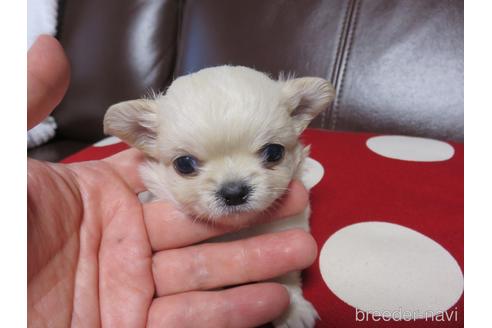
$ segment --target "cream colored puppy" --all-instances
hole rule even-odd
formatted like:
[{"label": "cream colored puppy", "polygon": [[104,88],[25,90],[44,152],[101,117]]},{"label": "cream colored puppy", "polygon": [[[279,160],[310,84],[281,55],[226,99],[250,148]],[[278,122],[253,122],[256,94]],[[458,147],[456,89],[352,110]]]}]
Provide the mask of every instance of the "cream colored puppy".
[{"label": "cream colored puppy", "polygon": [[[311,77],[274,81],[265,74],[246,67],[221,66],[204,69],[196,73],[180,77],[173,82],[164,95],[158,95],[153,98],[128,101],[116,104],[110,107],[104,118],[104,132],[116,136],[144,152],[149,158],[140,170],[144,182],[149,191],[157,199],[169,201],[191,216],[217,224],[245,227],[250,225],[259,212],[270,210],[284,193],[293,178],[301,178],[303,161],[309,151],[299,142],[299,136],[315,116],[328,106],[334,97],[334,90],[330,83],[324,79]],[[313,327],[318,315],[313,307],[302,295],[300,272],[294,272],[276,279],[287,287],[291,298],[291,305],[287,313],[275,321],[275,327]],[[213,240],[232,240],[269,232],[299,227],[309,231],[309,207],[301,215],[272,223],[254,226]]]}]

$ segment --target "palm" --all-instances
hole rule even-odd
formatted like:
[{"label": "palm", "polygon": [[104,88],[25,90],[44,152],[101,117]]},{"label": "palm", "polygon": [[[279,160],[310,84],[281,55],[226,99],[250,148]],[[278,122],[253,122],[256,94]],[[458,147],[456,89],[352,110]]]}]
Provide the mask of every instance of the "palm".
[{"label": "palm", "polygon": [[[154,292],[154,287],[151,267],[152,261],[152,254],[143,219],[143,210],[135,194],[111,170],[100,166],[91,169],[99,170],[97,180],[82,179],[90,182],[84,187],[87,191],[85,203],[94,205],[88,206],[84,212],[83,221],[87,222],[87,226],[81,225],[80,236],[87,236],[87,243],[81,243],[80,257],[84,260],[84,266],[79,262],[76,274],[81,278],[76,280],[75,291],[79,293],[81,299],[74,304],[74,317],[86,318],[92,315],[96,323],[100,316],[102,322],[118,327],[128,326],[139,327],[144,326],[147,318],[147,314]],[[94,304],[91,294],[96,296],[98,292],[100,314],[93,315],[98,312],[97,308],[90,309]],[[91,238],[96,233],[100,238],[100,244],[97,238]],[[87,295],[86,288],[93,291]]]},{"label": "palm", "polygon": [[[64,179],[67,185],[78,184],[81,192],[72,196],[66,194],[70,189],[56,189],[61,194],[52,196],[56,202],[70,202],[81,196],[83,207],[78,215],[80,219],[70,223],[62,221],[68,217],[67,213],[53,213],[51,222],[45,228],[50,230],[50,234],[62,241],[62,245],[54,245],[55,240],[42,240],[32,243],[38,236],[29,228],[31,244],[36,248],[29,252],[30,257],[41,252],[45,266],[38,262],[29,268],[29,288],[31,319],[38,323],[42,321],[58,326],[67,326],[70,322],[95,327],[103,323],[118,326],[143,326],[147,319],[147,314],[154,292],[151,263],[152,254],[143,219],[143,210],[135,194],[125,182],[107,163],[97,162],[89,164],[77,165],[77,176],[71,176],[65,169],[60,172],[68,174],[54,178]],[[61,313],[54,303],[74,304]],[[77,260],[65,261],[69,257]]]}]

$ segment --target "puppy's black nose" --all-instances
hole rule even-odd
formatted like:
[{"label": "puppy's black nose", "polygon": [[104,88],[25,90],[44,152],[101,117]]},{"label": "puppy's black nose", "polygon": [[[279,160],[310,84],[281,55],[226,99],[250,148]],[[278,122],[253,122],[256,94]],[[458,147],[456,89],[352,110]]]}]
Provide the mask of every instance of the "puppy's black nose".
[{"label": "puppy's black nose", "polygon": [[227,206],[231,206],[244,204],[247,200],[251,191],[251,187],[241,181],[235,182],[229,182],[224,184],[218,192],[218,194],[224,201]]}]

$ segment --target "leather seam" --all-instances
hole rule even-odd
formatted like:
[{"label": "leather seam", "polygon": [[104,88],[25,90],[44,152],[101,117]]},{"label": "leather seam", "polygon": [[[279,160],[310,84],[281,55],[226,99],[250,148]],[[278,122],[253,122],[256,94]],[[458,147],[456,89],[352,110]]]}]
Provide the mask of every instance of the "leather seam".
[{"label": "leather seam", "polygon": [[176,35],[175,42],[176,46],[175,47],[175,54],[172,66],[173,67],[171,79],[169,84],[170,84],[175,80],[176,76],[176,70],[179,58],[177,58],[181,55],[181,51],[180,47],[181,45],[182,27],[184,15],[185,0],[177,0],[177,7],[178,5],[177,12],[178,18]]},{"label": "leather seam", "polygon": [[[342,23],[342,29],[339,35],[338,40],[337,47],[335,55],[335,60],[333,66],[330,80],[334,84],[336,89],[336,82],[338,74],[338,70],[341,54],[343,48],[343,44],[345,40],[344,35],[346,34],[348,18],[349,18],[351,10],[351,5],[352,4],[348,3]],[[326,118],[327,114],[333,110],[333,105],[332,107],[331,103],[327,110],[323,111],[321,119],[321,127],[325,128]]]},{"label": "leather seam", "polygon": [[362,0],[354,0],[354,4],[352,8],[351,15],[349,23],[349,27],[347,30],[346,40],[344,49],[344,53],[341,57],[341,61],[339,69],[341,70],[341,74],[338,76],[338,80],[336,86],[337,91],[336,94],[336,98],[333,104],[332,111],[332,117],[331,124],[330,128],[334,130],[339,116],[339,106],[341,97],[343,94],[343,90],[348,63],[353,44],[354,36],[357,25],[357,20],[360,10]]}]

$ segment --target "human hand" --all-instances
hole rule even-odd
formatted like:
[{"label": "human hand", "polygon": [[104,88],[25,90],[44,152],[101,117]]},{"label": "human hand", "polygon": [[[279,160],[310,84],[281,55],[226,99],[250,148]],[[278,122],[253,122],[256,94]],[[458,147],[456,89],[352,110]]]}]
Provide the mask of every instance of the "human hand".
[{"label": "human hand", "polygon": [[[316,244],[310,235],[299,230],[270,234],[230,243],[192,245],[208,238],[225,233],[226,229],[193,222],[170,204],[161,202],[141,204],[135,195],[144,188],[136,170],[144,155],[135,150],[128,150],[105,160],[66,165],[28,160],[28,323],[32,326],[97,326],[138,327],[144,326],[181,327],[191,326],[210,327],[251,327],[265,323],[277,317],[288,307],[288,294],[281,285],[273,283],[258,283],[216,291],[208,291],[221,287],[263,280],[306,267],[314,261],[316,254]],[[299,182],[293,182],[280,207],[272,216],[278,218],[292,215],[303,210],[307,204],[307,192]],[[48,87],[38,93],[48,99],[46,103],[56,103],[51,98]],[[28,111],[28,115],[38,112],[34,104]],[[38,83],[38,88],[43,88],[43,83]]]}]

